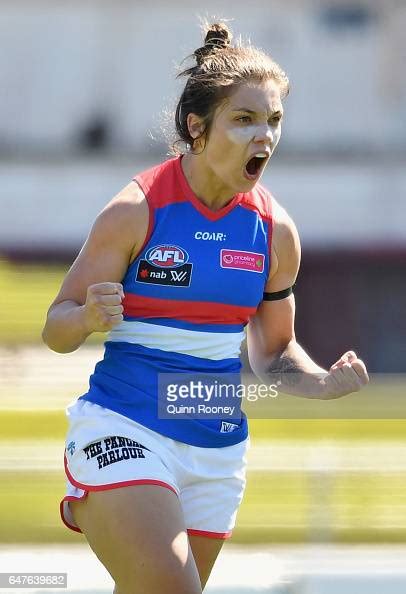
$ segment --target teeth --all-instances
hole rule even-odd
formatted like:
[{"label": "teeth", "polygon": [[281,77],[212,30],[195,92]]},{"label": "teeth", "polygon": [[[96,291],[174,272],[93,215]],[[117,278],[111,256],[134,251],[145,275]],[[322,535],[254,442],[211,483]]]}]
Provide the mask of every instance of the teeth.
[{"label": "teeth", "polygon": [[267,153],[258,153],[254,155],[255,157],[266,158],[267,158],[268,154],[267,156]]}]

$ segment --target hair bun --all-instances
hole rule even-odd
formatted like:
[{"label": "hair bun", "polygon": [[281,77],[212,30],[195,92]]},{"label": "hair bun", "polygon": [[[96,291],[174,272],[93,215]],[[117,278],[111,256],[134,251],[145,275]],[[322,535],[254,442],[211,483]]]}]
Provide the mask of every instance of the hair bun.
[{"label": "hair bun", "polygon": [[194,51],[194,55],[199,66],[203,63],[206,57],[219,49],[227,47],[231,43],[232,35],[227,26],[223,23],[215,23],[208,26],[205,37],[205,42],[203,46]]},{"label": "hair bun", "polygon": [[230,31],[226,25],[222,23],[215,23],[210,26],[207,31],[205,38],[205,45],[216,46],[225,46],[229,45],[232,39],[232,35]]}]

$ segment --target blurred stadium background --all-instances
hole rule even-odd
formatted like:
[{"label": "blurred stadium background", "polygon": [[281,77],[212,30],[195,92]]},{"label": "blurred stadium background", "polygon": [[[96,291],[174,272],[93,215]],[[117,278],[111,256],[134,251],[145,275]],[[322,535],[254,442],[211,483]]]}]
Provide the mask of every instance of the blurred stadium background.
[{"label": "blurred stadium background", "polygon": [[[167,146],[162,129],[181,89],[174,67],[201,42],[197,15],[231,18],[233,31],[270,52],[290,76],[292,89],[287,101],[282,141],[262,180],[295,219],[302,239],[303,261],[296,291],[298,339],[321,365],[328,366],[350,347],[365,360],[373,381],[364,394],[329,403],[309,403],[290,397],[279,399],[272,411],[251,422],[253,443],[248,489],[233,542],[266,547],[262,550],[299,560],[322,545],[339,548],[323,550],[326,564],[340,551],[372,551],[379,547],[388,568],[406,543],[406,446],[405,442],[406,350],[406,164],[406,45],[404,39],[406,4],[403,0],[271,0],[190,2],[154,0],[146,4],[128,0],[58,0],[0,0],[0,296],[0,572],[8,553],[43,544],[53,548],[85,542],[82,536],[66,531],[59,519],[58,503],[64,492],[63,456],[66,405],[86,390],[87,378],[101,352],[101,337],[93,337],[79,352],[64,356],[50,352],[41,344],[40,333],[48,307],[100,208],[139,171],[167,157]],[[288,584],[268,585],[267,592],[298,594],[352,593],[351,585],[336,586],[345,573],[337,560],[326,587],[295,578]],[[369,563],[353,592],[386,593],[405,592],[406,580],[389,571],[382,583],[372,577],[377,564]],[[227,592],[227,580],[218,592]]]}]

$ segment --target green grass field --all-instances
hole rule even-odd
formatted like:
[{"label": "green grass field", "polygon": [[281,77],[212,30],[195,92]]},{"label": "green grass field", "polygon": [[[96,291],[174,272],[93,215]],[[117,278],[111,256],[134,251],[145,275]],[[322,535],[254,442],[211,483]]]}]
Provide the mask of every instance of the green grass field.
[{"label": "green grass field", "polygon": [[[309,483],[313,478],[305,473],[276,473],[250,472],[248,476],[248,484],[245,497],[239,513],[237,527],[234,533],[233,541],[241,543],[282,543],[327,540],[331,542],[404,542],[406,530],[406,482],[405,477],[370,475],[360,477],[352,473],[337,477],[328,501],[329,525],[320,527],[318,518],[319,503],[312,493]],[[65,484],[62,472],[1,472],[0,507],[0,542],[80,542],[84,537],[65,528],[59,518],[59,501],[63,497]]]},{"label": "green grass field", "polygon": [[[406,473],[385,471],[384,467],[381,472],[344,472],[327,475],[298,470],[282,471],[250,471],[246,495],[240,511],[234,541],[239,542],[291,542],[324,540],[340,542],[406,542]],[[374,383],[360,399],[336,401],[323,409],[307,408],[300,399],[288,399],[275,410],[276,416],[287,418],[251,419],[250,424],[253,445],[269,441],[282,443],[341,444],[372,442],[381,444],[403,442],[406,431],[406,420],[402,418],[402,402],[406,393],[406,382],[401,378],[395,378],[393,382]],[[77,542],[84,538],[66,529],[59,519],[58,503],[64,493],[65,481],[62,470],[12,471],[0,470],[0,542]],[[15,266],[0,261],[0,292],[7,305],[7,315],[0,317],[0,343],[9,347],[17,359],[19,345],[39,344],[41,330],[48,306],[56,294],[66,269],[62,267],[36,266]],[[58,441],[63,446],[66,428],[63,406],[56,410],[2,410],[0,401],[0,444],[18,444],[23,440],[39,445]],[[9,389],[17,389],[18,382],[9,380]],[[8,402],[13,402],[13,394],[7,393]],[[102,340],[102,335],[94,337],[95,343]],[[319,418],[328,409],[328,418]],[[40,388],[32,386],[35,403],[35,390]],[[47,386],[50,391],[59,387]]]},{"label": "green grass field", "polygon": [[[329,474],[298,469],[285,471],[251,470],[248,474],[248,484],[245,498],[239,513],[238,524],[234,537],[235,542],[248,543],[281,543],[326,540],[330,542],[404,542],[406,538],[406,472],[360,472],[348,471]],[[57,443],[61,453],[60,470],[16,471],[0,470],[0,542],[78,542],[82,537],[67,530],[59,519],[58,504],[64,493],[65,479],[62,467],[62,453],[66,429],[66,423],[63,411],[0,411],[1,445],[20,446],[29,440],[29,450]],[[315,446],[327,444],[345,447],[349,444],[380,443],[384,445],[403,441],[405,421],[397,421],[319,420],[257,420],[251,422],[252,444],[269,444],[268,438],[272,435],[272,443],[286,444],[305,443]]]},{"label": "green grass field", "polygon": [[[15,265],[0,259],[0,293],[5,306],[7,306],[7,315],[0,316],[0,344],[15,345],[40,342],[41,331],[46,318],[46,314],[50,304],[56,296],[68,267],[59,265]],[[102,335],[94,335],[90,342],[102,342]]]},{"label": "green grass field", "polygon": [[[405,419],[397,420],[383,420],[375,419],[371,420],[323,419],[251,419],[250,424],[250,433],[254,442],[271,440],[298,441],[308,440],[313,441],[352,441],[361,443],[365,441],[378,441],[383,442],[387,440],[404,441],[406,432],[406,423]],[[60,410],[20,410],[16,411],[8,410],[0,410],[0,440],[8,441],[18,441],[22,439],[55,440],[63,440],[67,426],[64,411]]]}]

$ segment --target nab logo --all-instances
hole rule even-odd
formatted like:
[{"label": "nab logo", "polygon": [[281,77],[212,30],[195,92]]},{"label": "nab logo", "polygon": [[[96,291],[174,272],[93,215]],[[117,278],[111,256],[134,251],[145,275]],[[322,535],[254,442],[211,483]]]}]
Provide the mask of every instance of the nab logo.
[{"label": "nab logo", "polygon": [[177,246],[163,244],[153,247],[147,250],[145,255],[145,259],[141,259],[138,266],[136,278],[137,282],[167,286],[178,287],[190,287],[193,264],[189,262],[189,255],[185,250]]},{"label": "nab logo", "polygon": [[187,263],[189,257],[187,252],[178,246],[166,245],[161,245],[150,248],[146,255],[146,260],[153,265],[162,268],[176,268],[182,266]]}]

